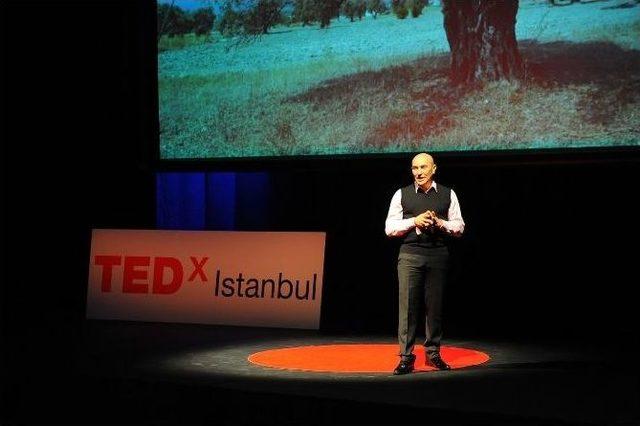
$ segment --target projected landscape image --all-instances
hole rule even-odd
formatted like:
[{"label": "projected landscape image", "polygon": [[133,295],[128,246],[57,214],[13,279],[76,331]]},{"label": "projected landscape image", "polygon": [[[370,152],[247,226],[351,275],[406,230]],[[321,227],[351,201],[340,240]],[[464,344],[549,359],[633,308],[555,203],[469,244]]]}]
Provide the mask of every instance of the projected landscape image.
[{"label": "projected landscape image", "polygon": [[207,159],[413,152],[421,149],[432,152],[560,148],[636,146],[640,144],[640,5],[637,0],[569,1],[522,1],[318,0],[289,0],[167,1],[158,1],[158,85],[161,159]]}]

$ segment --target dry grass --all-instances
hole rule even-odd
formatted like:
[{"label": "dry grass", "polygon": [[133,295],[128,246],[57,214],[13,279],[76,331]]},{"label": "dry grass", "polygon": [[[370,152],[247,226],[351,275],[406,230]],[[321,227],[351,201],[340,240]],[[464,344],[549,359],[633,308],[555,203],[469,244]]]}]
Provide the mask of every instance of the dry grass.
[{"label": "dry grass", "polygon": [[[289,100],[310,107],[313,112],[332,110],[340,112],[333,117],[331,125],[340,128],[348,121],[362,123],[359,127],[365,130],[359,150],[366,152],[393,151],[411,151],[424,148],[436,151],[458,149],[476,150],[640,144],[640,57],[638,53],[626,51],[612,44],[598,42],[583,44],[560,43],[527,45],[522,51],[530,65],[530,74],[525,82],[495,82],[480,88],[465,90],[451,86],[446,78],[446,56],[421,60],[375,72],[367,72],[329,81]],[[364,98],[375,104],[373,113],[367,115],[359,104]]]},{"label": "dry grass", "polygon": [[428,138],[423,141],[433,147],[445,147],[450,144],[463,145],[471,149],[507,149],[520,147],[526,145],[538,145],[548,143],[562,144],[569,129],[576,128],[580,121],[574,106],[580,98],[579,89],[571,88],[554,90],[537,87],[524,87],[517,83],[499,82],[491,84],[465,98],[454,117],[455,125],[450,131],[440,137]]},{"label": "dry grass", "polygon": [[[256,156],[401,152],[423,149],[432,151],[473,150],[629,145],[640,145],[640,52],[627,51],[610,43],[576,44],[569,43],[523,44],[522,53],[529,66],[529,73],[525,82],[496,82],[477,88],[451,87],[448,78],[448,55],[431,56],[399,65],[331,78],[296,94],[283,97],[282,90],[253,91],[257,77],[242,75],[244,97],[240,103],[235,93],[218,93],[219,80],[205,77],[191,77],[171,82],[172,93],[192,93],[193,88],[198,88],[197,103],[192,96],[173,97],[182,101],[169,111],[174,119],[160,128],[173,142],[168,156],[191,157]],[[181,126],[189,126],[191,132],[180,131]],[[194,109],[203,105],[209,106],[202,110]]]}]

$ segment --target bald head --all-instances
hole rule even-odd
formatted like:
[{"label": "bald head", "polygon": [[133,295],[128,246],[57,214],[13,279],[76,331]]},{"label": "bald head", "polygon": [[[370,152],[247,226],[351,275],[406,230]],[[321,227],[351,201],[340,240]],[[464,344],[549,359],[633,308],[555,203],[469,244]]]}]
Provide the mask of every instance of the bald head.
[{"label": "bald head", "polygon": [[434,164],[434,160],[432,156],[430,154],[424,153],[418,153],[412,160],[412,165],[416,162],[427,162],[431,164]]},{"label": "bald head", "polygon": [[436,170],[436,166],[433,157],[426,153],[420,153],[413,158],[411,168],[415,183],[425,191],[430,188],[433,176]]}]

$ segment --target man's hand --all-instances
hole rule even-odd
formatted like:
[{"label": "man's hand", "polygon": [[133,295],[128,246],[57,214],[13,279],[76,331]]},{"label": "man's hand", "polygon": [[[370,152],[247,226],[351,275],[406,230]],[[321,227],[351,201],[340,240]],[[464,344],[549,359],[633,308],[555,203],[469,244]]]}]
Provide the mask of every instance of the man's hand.
[{"label": "man's hand", "polygon": [[444,223],[444,220],[437,217],[436,212],[430,210],[426,212],[423,214],[427,214],[428,219],[432,221],[434,227],[439,229],[442,230],[446,230]]},{"label": "man's hand", "polygon": [[434,224],[434,219],[433,221],[432,214],[434,212],[428,211],[426,212],[421,214],[415,217],[414,218],[414,222],[416,226],[417,227],[422,230],[428,229],[430,227]]}]

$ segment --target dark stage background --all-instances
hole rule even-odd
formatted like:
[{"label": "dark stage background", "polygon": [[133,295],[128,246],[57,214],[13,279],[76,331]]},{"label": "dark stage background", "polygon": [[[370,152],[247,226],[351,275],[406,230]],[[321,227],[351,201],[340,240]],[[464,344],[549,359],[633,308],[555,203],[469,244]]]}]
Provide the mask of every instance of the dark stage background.
[{"label": "dark stage background", "polygon": [[[30,406],[67,403],[63,393],[49,395],[44,402],[35,390],[42,383],[61,383],[74,368],[71,355],[78,347],[86,322],[84,315],[91,228],[156,228],[156,171],[209,171],[268,172],[268,201],[258,221],[249,210],[238,211],[234,226],[240,230],[302,230],[327,232],[326,270],[321,333],[393,335],[396,321],[395,244],[384,236],[384,222],[390,198],[397,187],[410,182],[410,156],[226,165],[188,164],[166,167],[152,161],[156,139],[155,61],[153,9],[145,10],[145,2],[10,2],[3,6],[6,126],[3,147],[3,290],[3,416],[8,423],[18,422],[12,415]],[[636,214],[638,150],[553,153],[439,156],[437,181],[453,186],[460,198],[468,231],[454,246],[455,267],[446,296],[446,335],[459,337],[500,337],[524,342],[571,338],[607,348],[610,341],[637,346],[637,259],[638,225]]]}]

